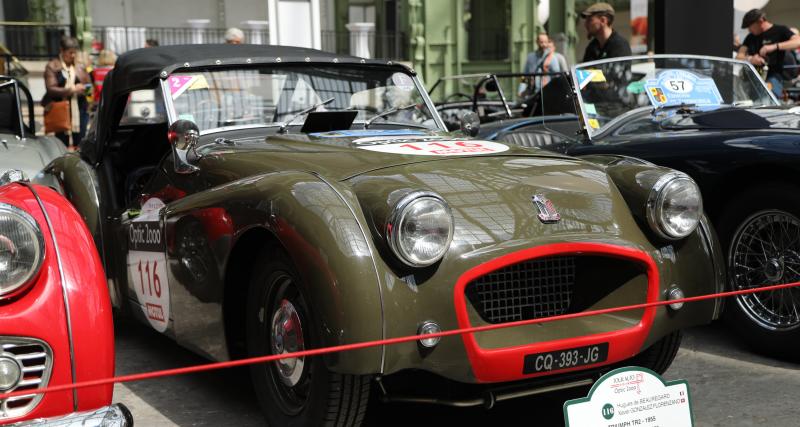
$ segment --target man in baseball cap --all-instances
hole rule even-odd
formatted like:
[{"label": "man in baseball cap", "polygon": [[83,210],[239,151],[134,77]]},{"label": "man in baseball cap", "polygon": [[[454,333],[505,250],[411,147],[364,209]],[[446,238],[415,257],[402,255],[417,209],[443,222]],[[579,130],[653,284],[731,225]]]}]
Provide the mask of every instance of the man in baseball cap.
[{"label": "man in baseball cap", "polygon": [[599,2],[591,5],[581,13],[588,35],[592,39],[587,47],[583,58],[583,62],[615,57],[627,56],[631,55],[631,49],[629,43],[612,28],[615,12],[613,8],[610,4],[603,2]]},{"label": "man in baseball cap", "polygon": [[800,36],[796,35],[786,26],[773,24],[767,20],[766,14],[761,9],[752,9],[744,15],[741,27],[748,29],[749,33],[740,47],[736,58],[746,60],[757,67],[768,66],[766,82],[776,96],[781,97],[783,88],[785,55],[800,47]]}]

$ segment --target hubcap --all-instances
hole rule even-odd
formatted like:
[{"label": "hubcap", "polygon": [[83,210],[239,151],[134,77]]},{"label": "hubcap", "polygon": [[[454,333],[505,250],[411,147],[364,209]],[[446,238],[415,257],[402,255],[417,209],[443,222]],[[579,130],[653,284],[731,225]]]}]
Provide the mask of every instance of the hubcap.
[{"label": "hubcap", "polygon": [[778,282],[782,278],[784,271],[784,266],[782,257],[780,258],[771,258],[766,262],[764,267],[765,275],[768,280],[772,282]]},{"label": "hubcap", "polygon": [[[300,351],[304,350],[303,332],[300,318],[294,305],[288,299],[283,299],[273,315],[271,331],[271,338],[272,352],[277,355]],[[298,384],[302,376],[304,367],[304,358],[295,358],[283,359],[276,362],[277,370],[281,381],[287,386],[292,387]]]},{"label": "hubcap", "polygon": [[[788,212],[772,210],[757,213],[744,222],[735,235],[731,245],[729,257],[729,269],[735,289],[750,289],[770,285],[789,283],[800,281],[800,220]],[[774,291],[737,296],[737,302],[747,315],[763,327],[775,330],[788,330],[800,326],[800,291],[796,287]]]}]

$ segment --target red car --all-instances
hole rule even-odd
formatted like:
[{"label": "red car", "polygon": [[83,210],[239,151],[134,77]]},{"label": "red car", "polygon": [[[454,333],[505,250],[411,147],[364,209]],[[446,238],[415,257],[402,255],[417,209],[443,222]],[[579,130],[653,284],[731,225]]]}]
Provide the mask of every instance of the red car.
[{"label": "red car", "polygon": [[103,269],[92,238],[82,220],[71,204],[50,188],[21,182],[13,182],[13,173],[6,172],[0,179],[0,299],[0,394],[18,391],[31,391],[27,394],[0,399],[0,424],[55,418],[67,424],[132,426],[131,414],[123,405],[111,405],[113,385],[106,385],[49,393],[35,393],[38,388],[112,377],[114,373],[114,341],[111,306]]}]

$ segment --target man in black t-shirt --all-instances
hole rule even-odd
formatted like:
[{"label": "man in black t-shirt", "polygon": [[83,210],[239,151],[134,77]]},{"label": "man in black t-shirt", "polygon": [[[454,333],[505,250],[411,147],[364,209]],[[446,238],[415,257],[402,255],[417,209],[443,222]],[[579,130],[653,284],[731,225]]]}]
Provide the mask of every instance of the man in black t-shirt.
[{"label": "man in black t-shirt", "polygon": [[783,69],[786,51],[791,51],[800,47],[800,36],[796,35],[787,27],[780,25],[775,25],[768,21],[764,12],[758,9],[753,9],[746,13],[742,21],[742,28],[747,28],[749,33],[742,43],[736,58],[746,60],[757,67],[768,66],[766,81],[775,95],[780,98],[783,91]]},{"label": "man in black t-shirt", "polygon": [[612,29],[615,11],[609,3],[599,2],[591,5],[585,10],[581,14],[585,21],[585,25],[588,35],[592,39],[585,51],[583,62],[616,57],[630,56],[632,54],[629,42]]}]

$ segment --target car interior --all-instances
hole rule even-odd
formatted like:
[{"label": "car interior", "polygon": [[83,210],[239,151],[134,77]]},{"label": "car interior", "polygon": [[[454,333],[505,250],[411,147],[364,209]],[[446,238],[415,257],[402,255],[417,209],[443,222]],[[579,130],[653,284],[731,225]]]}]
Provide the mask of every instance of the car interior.
[{"label": "car interior", "polygon": [[19,115],[16,97],[13,91],[13,86],[7,86],[7,87],[0,89],[0,133],[20,134],[20,130]]},{"label": "car interior", "polygon": [[[167,137],[168,125],[164,106],[158,90],[148,89],[131,93],[119,124],[114,129],[104,154],[105,173],[114,184],[115,193],[115,207],[126,208],[137,204],[141,191],[154,174],[158,165],[166,155],[170,154],[170,145]],[[150,96],[144,96],[136,92],[148,91]]]},{"label": "car interior", "polygon": [[576,118],[565,117],[562,117],[551,120],[544,120],[528,126],[500,133],[497,137],[498,140],[509,143],[525,147],[550,147],[560,144],[566,144],[575,140],[576,134],[580,127]]}]

